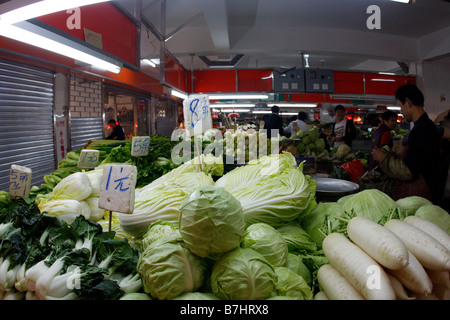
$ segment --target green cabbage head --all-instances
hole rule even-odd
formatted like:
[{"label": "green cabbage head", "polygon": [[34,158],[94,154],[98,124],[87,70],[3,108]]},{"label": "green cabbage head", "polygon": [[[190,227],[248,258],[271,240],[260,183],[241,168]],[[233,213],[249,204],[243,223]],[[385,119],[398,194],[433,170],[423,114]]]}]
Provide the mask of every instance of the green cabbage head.
[{"label": "green cabbage head", "polygon": [[232,196],[232,194],[223,188],[214,186],[204,186],[191,193],[181,205],[179,223],[180,233],[187,247],[195,254],[201,257],[216,256],[237,248],[240,243],[245,231],[245,223],[244,216],[240,202]]},{"label": "green cabbage head", "polygon": [[415,215],[432,222],[436,224],[450,235],[450,216],[448,212],[441,207],[433,204],[425,205],[417,209]]},{"label": "green cabbage head", "polygon": [[409,196],[404,198],[396,200],[396,202],[398,205],[403,211],[406,216],[413,215],[416,213],[417,209],[419,209],[421,206],[434,204],[429,200],[420,196]]},{"label": "green cabbage head", "polygon": [[299,300],[313,300],[313,293],[310,286],[307,283],[302,276],[299,275],[290,269],[285,267],[279,267],[275,269],[277,275],[276,292],[278,296],[285,296]]},{"label": "green cabbage head", "polygon": [[141,277],[145,293],[150,294],[153,298],[161,300],[170,300],[186,292],[191,292],[195,291],[202,286],[205,278],[205,266],[202,259],[190,252],[185,246],[183,242],[177,239],[163,239],[158,240],[141,253],[137,266],[137,270]]},{"label": "green cabbage head", "polygon": [[268,262],[272,264],[274,267],[283,266],[286,262],[288,255],[288,245],[280,233],[273,227],[265,223],[256,223],[249,226],[245,231],[244,237],[241,243],[241,247],[246,248],[250,248],[256,251],[266,258]]},{"label": "green cabbage head", "polygon": [[211,285],[212,293],[220,299],[225,300],[260,300],[265,299],[271,296],[275,289],[277,277],[274,269],[270,263],[260,254],[252,249],[239,247],[221,256],[215,263],[212,269],[211,278]]}]

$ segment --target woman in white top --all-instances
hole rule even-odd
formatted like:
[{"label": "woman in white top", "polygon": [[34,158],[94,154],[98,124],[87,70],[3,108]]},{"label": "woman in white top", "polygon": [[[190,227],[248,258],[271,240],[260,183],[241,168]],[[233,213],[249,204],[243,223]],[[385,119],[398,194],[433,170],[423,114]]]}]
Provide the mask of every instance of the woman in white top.
[{"label": "woman in white top", "polygon": [[295,120],[289,123],[289,124],[284,130],[285,133],[290,135],[291,136],[295,134],[299,131],[301,130],[305,130],[307,125],[306,120],[307,122],[307,115],[304,111],[300,111],[297,116],[297,120]]}]

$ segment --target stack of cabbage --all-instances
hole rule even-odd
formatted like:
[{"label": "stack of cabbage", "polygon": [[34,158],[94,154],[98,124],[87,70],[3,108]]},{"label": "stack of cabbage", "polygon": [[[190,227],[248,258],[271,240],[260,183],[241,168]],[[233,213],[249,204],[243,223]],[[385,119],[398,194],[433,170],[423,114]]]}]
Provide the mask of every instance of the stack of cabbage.
[{"label": "stack of cabbage", "polygon": [[281,155],[270,155],[233,170],[212,184],[198,187],[182,201],[176,222],[174,213],[171,221],[165,220],[163,214],[161,220],[152,223],[142,238],[141,254],[137,268],[143,282],[144,291],[155,299],[192,299],[194,293],[196,298],[244,300],[259,299],[313,299],[311,273],[302,260],[300,253],[314,252],[317,248],[314,242],[299,225],[297,218],[314,206],[315,183],[302,173],[302,167],[297,167],[293,155],[286,153]]}]

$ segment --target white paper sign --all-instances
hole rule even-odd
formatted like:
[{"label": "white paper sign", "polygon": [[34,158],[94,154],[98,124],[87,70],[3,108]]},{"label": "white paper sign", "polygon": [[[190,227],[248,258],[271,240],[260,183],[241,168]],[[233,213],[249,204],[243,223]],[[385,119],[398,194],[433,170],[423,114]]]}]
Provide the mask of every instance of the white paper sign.
[{"label": "white paper sign", "polygon": [[30,168],[13,164],[10,168],[10,175],[9,194],[12,196],[18,196],[26,199],[29,195],[31,180],[32,171]]},{"label": "white paper sign", "polygon": [[78,159],[77,167],[80,168],[90,169],[96,167],[98,163],[100,151],[98,150],[85,149],[81,150],[80,155]]},{"label": "white paper sign", "polygon": [[135,187],[137,179],[137,168],[132,165],[108,164],[110,165],[105,165],[102,177],[99,201],[99,208],[106,210],[122,213],[126,213],[130,214],[134,211]]},{"label": "white paper sign", "polygon": [[191,95],[190,98],[183,101],[183,110],[184,114],[185,124],[186,133],[188,137],[200,135],[207,130],[212,128],[212,120],[210,108],[209,97],[208,95]]},{"label": "white paper sign", "polygon": [[136,137],[132,137],[132,142],[131,155],[136,157],[148,155],[149,151],[150,141],[150,137],[148,136],[140,136]]}]

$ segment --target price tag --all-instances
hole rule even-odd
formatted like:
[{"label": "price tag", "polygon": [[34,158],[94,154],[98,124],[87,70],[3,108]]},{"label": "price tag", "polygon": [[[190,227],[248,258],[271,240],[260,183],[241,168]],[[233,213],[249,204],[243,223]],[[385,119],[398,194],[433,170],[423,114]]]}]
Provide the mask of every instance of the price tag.
[{"label": "price tag", "polygon": [[99,150],[96,150],[84,149],[82,150],[81,150],[77,165],[78,168],[82,168],[91,169],[96,167],[98,163],[99,157]]},{"label": "price tag", "polygon": [[131,155],[136,157],[148,155],[149,151],[150,141],[150,137],[148,136],[140,136],[136,137],[132,137],[132,142]]},{"label": "price tag", "polygon": [[10,173],[9,194],[12,196],[18,196],[26,199],[29,195],[31,180],[32,171],[30,168],[13,164],[10,168]]},{"label": "price tag", "polygon": [[108,164],[104,166],[99,197],[99,208],[106,210],[122,213],[130,214],[134,211],[135,187],[137,179],[137,170],[135,166],[131,165]]},{"label": "price tag", "polygon": [[212,128],[212,120],[210,108],[209,97],[208,95],[191,95],[189,98],[183,101],[183,111],[184,115],[186,132],[188,136],[195,136],[200,135],[207,130]]}]

